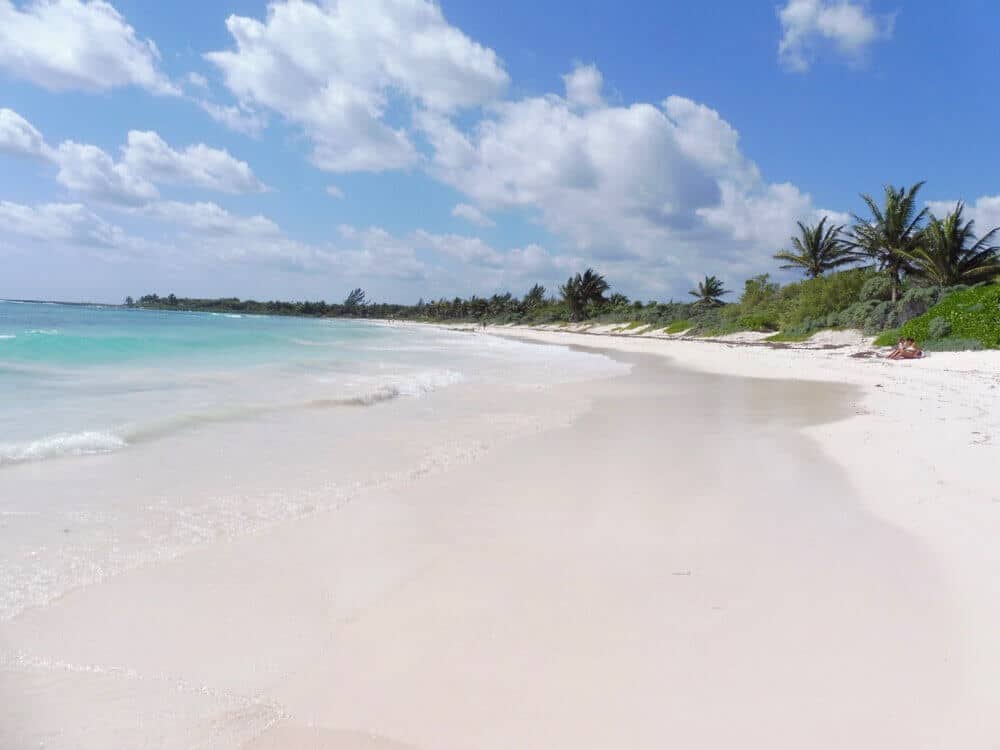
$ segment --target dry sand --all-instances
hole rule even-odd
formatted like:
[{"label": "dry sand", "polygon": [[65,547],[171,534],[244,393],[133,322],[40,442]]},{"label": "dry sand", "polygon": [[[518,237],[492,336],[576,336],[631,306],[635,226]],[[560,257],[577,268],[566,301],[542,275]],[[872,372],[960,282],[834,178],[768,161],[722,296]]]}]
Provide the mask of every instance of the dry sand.
[{"label": "dry sand", "polygon": [[0,641],[18,657],[0,666],[0,746],[113,747],[375,750],[498,748],[906,748],[996,748],[1000,734],[1000,637],[1000,500],[996,355],[954,355],[898,364],[848,358],[845,351],[779,351],[759,347],[504,329],[501,334],[610,349],[635,365],[630,376],[561,387],[558,396],[590,408],[573,422],[495,446],[474,463],[372,492],[361,501],[278,525],[266,533],[221,543],[90,586],[0,626]]}]

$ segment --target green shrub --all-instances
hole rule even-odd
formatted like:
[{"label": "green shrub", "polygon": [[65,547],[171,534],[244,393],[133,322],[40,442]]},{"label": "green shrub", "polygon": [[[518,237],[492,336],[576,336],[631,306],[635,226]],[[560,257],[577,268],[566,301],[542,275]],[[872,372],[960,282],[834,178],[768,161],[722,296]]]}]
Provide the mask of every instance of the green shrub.
[{"label": "green shrub", "polygon": [[855,303],[835,316],[836,323],[834,327],[858,329],[870,334],[874,334],[896,324],[896,308],[891,302],[870,300],[868,301]]},{"label": "green shrub", "polygon": [[895,346],[901,336],[901,332],[897,329],[890,329],[883,332],[877,336],[873,342],[875,346]]},{"label": "green shrub", "polygon": [[[834,318],[833,326],[861,329],[867,333],[872,334],[898,327],[925,313],[945,296],[951,293],[951,289],[945,289],[938,287],[910,287],[897,302],[893,303],[885,299],[863,299],[839,312]],[[872,277],[865,285],[876,286],[870,282],[880,277]],[[866,296],[863,289],[862,297]]]},{"label": "green shrub", "polygon": [[818,331],[829,327],[826,323],[826,319],[808,319],[799,324],[783,329],[779,334],[787,340],[803,340]]},{"label": "green shrub", "polygon": [[900,330],[900,334],[924,342],[931,338],[929,329],[932,320],[942,318],[951,325],[951,335],[956,339],[972,340],[987,348],[993,349],[1000,348],[1000,285],[995,283],[949,294],[927,312],[905,324]]},{"label": "green shrub", "polygon": [[979,341],[973,339],[955,338],[942,338],[928,341],[923,344],[924,351],[974,351],[981,350],[985,348]]},{"label": "green shrub", "polygon": [[728,313],[724,313],[725,307],[704,308],[692,308],[693,315],[688,319],[691,323],[691,332],[700,335],[721,335],[734,325],[723,316]]},{"label": "green shrub", "polygon": [[898,325],[897,306],[889,301],[884,301],[878,303],[871,311],[865,321],[865,330],[874,332],[888,328],[892,328]]},{"label": "green shrub", "polygon": [[839,313],[860,300],[860,292],[865,283],[872,275],[871,271],[864,269],[854,269],[789,285],[782,290],[783,304],[781,325],[782,329],[797,327],[810,320],[822,320],[824,326],[830,313]]},{"label": "green shrub", "polygon": [[693,327],[693,324],[688,320],[679,320],[669,324],[665,329],[666,334],[676,334],[681,333]]},{"label": "green shrub", "polygon": [[860,290],[859,297],[860,301],[864,302],[871,301],[886,301],[891,299],[891,280],[887,275],[881,274],[871,276],[868,280],[864,282]]},{"label": "green shrub", "polygon": [[945,339],[951,334],[951,323],[946,319],[942,317],[936,317],[930,320],[928,327],[928,335],[930,339]]},{"label": "green shrub", "polygon": [[764,311],[758,311],[740,317],[736,322],[737,327],[742,330],[763,331],[776,331],[780,326],[780,324],[775,316]]},{"label": "green shrub", "polygon": [[925,313],[932,307],[939,302],[943,293],[942,287],[914,287],[907,290],[902,296],[896,306],[896,320],[895,325],[901,325]]},{"label": "green shrub", "polygon": [[738,303],[728,305],[721,309],[721,328],[728,330],[744,330],[773,331],[780,328],[782,291],[779,284],[771,281],[769,275],[762,274],[745,281],[743,293]]}]

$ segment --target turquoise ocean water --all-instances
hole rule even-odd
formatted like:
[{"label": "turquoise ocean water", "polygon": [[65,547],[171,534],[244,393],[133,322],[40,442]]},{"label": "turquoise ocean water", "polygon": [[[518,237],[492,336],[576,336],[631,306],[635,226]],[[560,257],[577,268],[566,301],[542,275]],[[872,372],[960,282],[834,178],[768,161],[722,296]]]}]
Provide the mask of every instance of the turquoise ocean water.
[{"label": "turquoise ocean water", "polygon": [[5,407],[0,446],[0,466],[65,456],[100,454],[124,449],[134,443],[210,423],[251,420],[274,411],[371,405],[401,397],[415,397],[462,382],[481,381],[545,383],[585,373],[595,358],[554,347],[539,347],[432,328],[335,320],[138,310],[117,307],[0,301],[0,401]]},{"label": "turquoise ocean water", "polygon": [[624,366],[591,354],[424,326],[294,318],[151,311],[118,307],[0,302],[0,620],[147,563],[177,556],[196,546],[256,532],[278,522],[337,507],[373,488],[406,482],[476,457],[493,444],[563,417],[544,395],[550,386],[620,373]]}]

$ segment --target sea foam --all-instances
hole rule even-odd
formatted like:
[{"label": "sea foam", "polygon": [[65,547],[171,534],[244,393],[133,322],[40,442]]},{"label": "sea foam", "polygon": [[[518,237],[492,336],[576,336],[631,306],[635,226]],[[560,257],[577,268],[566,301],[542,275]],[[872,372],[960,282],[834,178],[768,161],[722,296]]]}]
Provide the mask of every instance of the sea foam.
[{"label": "sea foam", "polygon": [[126,443],[122,438],[106,432],[91,431],[73,433],[61,433],[35,440],[19,443],[0,443],[0,465],[47,459],[64,456],[77,456],[109,453],[125,447]]},{"label": "sea foam", "polygon": [[457,371],[445,370],[443,371],[427,371],[415,373],[400,377],[393,382],[391,387],[397,388],[399,395],[417,397],[462,382],[464,378],[463,374]]}]

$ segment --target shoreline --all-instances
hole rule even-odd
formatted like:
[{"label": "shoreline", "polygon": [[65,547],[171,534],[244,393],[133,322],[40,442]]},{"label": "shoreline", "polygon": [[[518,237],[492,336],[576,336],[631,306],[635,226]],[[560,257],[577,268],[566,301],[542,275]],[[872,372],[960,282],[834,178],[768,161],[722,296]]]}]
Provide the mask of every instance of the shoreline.
[{"label": "shoreline", "polygon": [[[191,748],[203,727],[237,727],[211,747],[347,750],[640,747],[730,748],[742,744],[787,748],[990,746],[1000,727],[991,709],[1000,657],[991,628],[1000,613],[1000,593],[990,587],[1000,559],[988,549],[998,530],[998,506],[983,503],[990,462],[984,454],[955,466],[941,448],[997,417],[974,407],[992,382],[975,375],[973,389],[945,390],[952,373],[940,364],[916,381],[874,361],[849,359],[842,350],[791,351],[757,347],[586,336],[509,328],[502,335],[602,352],[633,365],[632,374],[556,386],[561,402],[589,405],[570,420],[497,446],[469,462],[373,491],[357,502],[278,524],[253,536],[222,541],[79,590],[0,627],[3,643],[39,660],[0,664],[0,690],[14,714],[26,694],[41,702],[32,708],[47,731],[92,732],[72,747],[130,746],[158,731],[163,748]],[[874,448],[919,461],[930,455],[936,475],[901,476]],[[466,408],[502,410],[469,388]],[[934,502],[942,485],[961,505]]]}]

